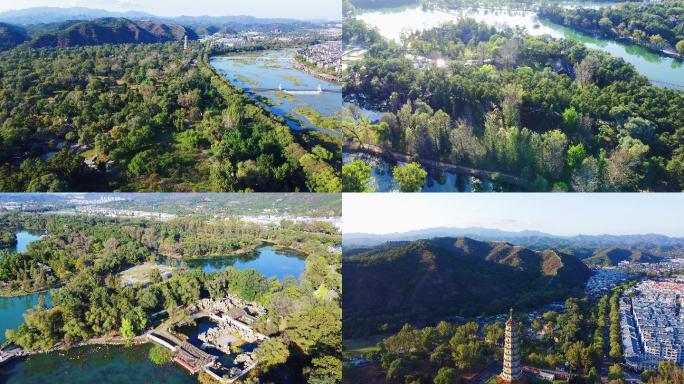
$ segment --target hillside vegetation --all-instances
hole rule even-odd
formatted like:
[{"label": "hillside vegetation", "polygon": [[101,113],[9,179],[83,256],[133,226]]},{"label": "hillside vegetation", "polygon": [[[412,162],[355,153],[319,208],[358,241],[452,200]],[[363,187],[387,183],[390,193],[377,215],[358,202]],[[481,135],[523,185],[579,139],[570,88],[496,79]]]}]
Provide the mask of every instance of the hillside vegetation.
[{"label": "hillside vegetation", "polygon": [[647,252],[634,249],[624,248],[614,248],[603,249],[595,251],[591,257],[584,259],[584,262],[591,265],[604,266],[615,266],[623,261],[649,263],[663,261],[663,258],[655,256]]},{"label": "hillside vegetation", "polygon": [[187,35],[188,39],[195,40],[199,37],[193,30],[179,25],[162,23],[153,21],[133,21],[123,18],[103,18],[98,20],[60,23],[64,28],[57,28],[57,31],[39,36],[30,42],[30,46],[35,48],[50,47],[67,47],[109,44],[140,43],[155,43],[181,40]]},{"label": "hillside vegetation", "polygon": [[179,43],[104,45],[59,49],[14,49],[0,59],[0,174],[0,191],[87,191],[108,190],[131,191],[339,191],[341,187],[337,172],[340,147],[338,142],[321,134],[292,132],[282,120],[271,115],[220,76],[207,64],[208,54],[193,45],[186,52]]},{"label": "hillside vegetation", "polygon": [[379,332],[381,328],[395,328],[407,322],[457,315],[473,316],[485,313],[501,313],[511,306],[522,308],[565,298],[572,292],[582,288],[591,274],[589,268],[576,258],[553,250],[536,251],[502,242],[477,241],[467,238],[437,238],[429,240],[421,240],[406,244],[399,243],[395,246],[383,246],[343,259],[345,331],[354,336]]},{"label": "hillside vegetation", "polygon": [[8,50],[28,40],[29,38],[27,32],[23,28],[8,24],[4,23],[0,23],[0,51]]}]

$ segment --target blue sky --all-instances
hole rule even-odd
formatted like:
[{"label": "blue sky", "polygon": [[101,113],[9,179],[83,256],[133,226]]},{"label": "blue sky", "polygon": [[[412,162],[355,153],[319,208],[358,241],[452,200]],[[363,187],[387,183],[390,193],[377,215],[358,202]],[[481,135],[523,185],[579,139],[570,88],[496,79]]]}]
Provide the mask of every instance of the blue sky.
[{"label": "blue sky", "polygon": [[384,233],[403,232],[411,230],[439,227],[485,227],[512,231],[537,230],[557,235],[638,234],[654,233],[680,237],[684,237],[684,194],[655,194],[651,193],[617,194],[565,194],[501,193],[493,194],[343,194],[343,232]]},{"label": "blue sky", "polygon": [[341,0],[200,0],[61,0],[0,0],[0,11],[44,6],[57,7],[84,7],[102,9],[113,11],[139,11],[146,12],[161,16],[174,16],[187,15],[192,16],[209,15],[213,16],[244,15],[266,18],[283,18],[339,20],[341,16]]}]

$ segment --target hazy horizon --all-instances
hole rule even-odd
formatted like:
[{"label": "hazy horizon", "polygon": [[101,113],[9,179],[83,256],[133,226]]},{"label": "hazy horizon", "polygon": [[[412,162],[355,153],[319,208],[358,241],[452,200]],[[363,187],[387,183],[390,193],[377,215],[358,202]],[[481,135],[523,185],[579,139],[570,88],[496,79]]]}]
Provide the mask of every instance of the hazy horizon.
[{"label": "hazy horizon", "polygon": [[23,10],[40,7],[51,7],[67,9],[77,7],[105,10],[112,12],[145,12],[159,17],[206,16],[212,17],[231,16],[250,16],[258,18],[271,18],[309,20],[325,20],[336,21],[341,20],[341,6],[339,0],[296,0],[289,2],[284,2],[277,0],[261,0],[257,1],[245,0],[233,0],[229,3],[216,0],[199,0],[193,1],[169,0],[162,2],[151,0],[70,0],[66,1],[52,0],[0,0],[0,12]]},{"label": "hazy horizon", "polygon": [[656,234],[674,237],[684,237],[684,228],[681,224],[681,219],[684,215],[684,194],[537,194],[533,193],[515,194],[437,194],[343,194],[343,233],[390,234],[437,228],[463,228],[476,227],[518,232],[523,231],[537,231],[558,236],[593,235],[631,235]]},{"label": "hazy horizon", "polygon": [[[639,233],[625,233],[621,234],[603,233],[588,234],[586,233],[577,233],[569,235],[551,233],[547,231],[532,229],[510,230],[503,229],[486,226],[473,226],[461,227],[453,226],[447,227],[442,226],[438,227],[429,227],[410,230],[406,231],[385,233],[355,232],[347,232],[346,235],[359,235],[378,236],[395,235],[399,236],[419,231],[444,230],[450,230],[459,231],[471,229],[492,230],[498,230],[507,233],[535,232],[555,237],[564,238],[569,238],[577,236],[635,236],[646,235],[663,236],[671,238],[684,238],[684,236],[667,235],[667,234],[647,232]],[[460,235],[456,235],[455,237],[460,237]]]}]

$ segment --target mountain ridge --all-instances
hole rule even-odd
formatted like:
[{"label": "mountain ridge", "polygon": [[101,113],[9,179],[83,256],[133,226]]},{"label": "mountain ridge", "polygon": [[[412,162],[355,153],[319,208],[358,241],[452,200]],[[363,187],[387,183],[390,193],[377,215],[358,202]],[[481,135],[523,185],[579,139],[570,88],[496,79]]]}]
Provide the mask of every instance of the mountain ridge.
[{"label": "mountain ridge", "polygon": [[27,32],[24,28],[14,25],[0,22],[0,52],[6,50],[13,48],[18,45],[30,39]]},{"label": "mountain ridge", "polygon": [[505,241],[535,249],[555,248],[583,259],[587,259],[614,248],[620,248],[629,250],[635,254],[648,254],[654,258],[647,257],[643,260],[684,257],[684,238],[655,234],[611,235],[584,235],[564,236],[554,235],[538,231],[522,231],[516,232],[480,227],[455,228],[445,227],[439,227],[399,233],[384,234],[344,233],[343,244],[345,251],[352,252],[356,249],[371,247],[390,242],[413,241],[435,237],[450,236],[464,236],[479,240],[486,240]]},{"label": "mountain ridge", "polygon": [[606,238],[621,239],[652,238],[667,240],[671,240],[684,244],[684,237],[676,237],[653,233],[646,233],[623,235],[614,235],[608,234],[592,235],[580,234],[569,236],[557,235],[535,230],[510,231],[493,228],[481,227],[436,227],[402,232],[396,232],[384,234],[375,234],[359,232],[353,232],[345,234],[346,239],[355,239],[360,237],[374,239],[378,243],[390,240],[393,241],[417,240],[416,236],[428,236],[425,238],[444,236],[449,234],[454,235],[465,234],[476,235],[497,236],[511,238],[534,237],[532,236],[565,239],[587,239]]},{"label": "mountain ridge", "polygon": [[196,16],[183,15],[172,17],[160,16],[144,12],[132,11],[122,12],[110,11],[102,9],[83,7],[33,7],[23,9],[0,12],[0,22],[18,25],[30,25],[52,23],[73,20],[93,20],[106,17],[121,17],[135,20],[144,19],[185,24],[213,24],[217,23],[256,24],[264,24],[298,22],[330,22],[334,20],[301,20],[285,18],[261,18],[245,15],[232,15],[212,16],[208,15]]},{"label": "mountain ridge", "polygon": [[[57,47],[63,48],[68,47],[107,44],[142,43],[154,43],[172,41],[181,41],[186,34],[190,40],[198,39],[197,34],[191,29],[181,25],[162,23],[154,21],[134,21],[124,18],[101,18],[90,21],[74,21],[58,23],[53,27],[53,32],[47,32],[36,37],[27,44],[34,48]],[[49,25],[44,28],[50,29]]]},{"label": "mountain ridge", "polygon": [[469,316],[500,313],[512,305],[520,308],[563,299],[572,292],[579,293],[593,272],[577,258],[554,249],[536,250],[504,242],[480,241],[465,237],[443,237],[404,243],[387,244],[350,256],[345,256],[343,263],[343,283],[346,287],[343,302],[349,332],[356,335],[379,332],[382,324],[390,324],[395,328],[403,323],[456,315]]}]

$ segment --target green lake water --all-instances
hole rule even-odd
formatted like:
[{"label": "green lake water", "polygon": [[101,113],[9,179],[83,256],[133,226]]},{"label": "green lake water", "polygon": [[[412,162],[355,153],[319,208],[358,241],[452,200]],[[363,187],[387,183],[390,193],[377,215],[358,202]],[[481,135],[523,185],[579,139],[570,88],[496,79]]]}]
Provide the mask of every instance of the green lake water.
[{"label": "green lake water", "polygon": [[9,298],[0,298],[0,345],[6,341],[5,332],[8,329],[16,329],[24,321],[23,314],[29,309],[37,305],[41,295],[45,296],[46,304],[50,305],[50,296],[48,292],[40,294],[35,294]]}]

